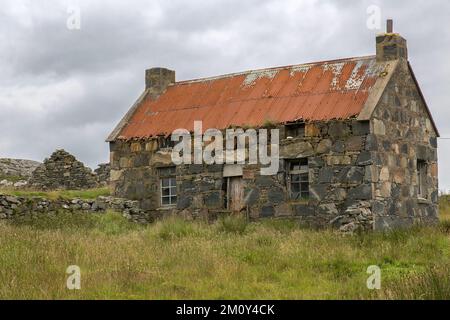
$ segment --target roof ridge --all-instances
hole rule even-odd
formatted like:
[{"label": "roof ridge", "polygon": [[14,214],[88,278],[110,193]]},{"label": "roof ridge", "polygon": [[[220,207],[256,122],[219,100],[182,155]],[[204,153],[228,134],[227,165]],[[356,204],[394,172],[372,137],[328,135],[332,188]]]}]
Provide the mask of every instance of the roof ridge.
[{"label": "roof ridge", "polygon": [[260,73],[270,71],[276,71],[290,69],[300,67],[305,67],[315,65],[320,65],[328,63],[335,63],[351,61],[365,60],[374,59],[377,55],[368,55],[355,57],[319,61],[290,65],[274,67],[255,69],[238,72],[231,73],[215,76],[205,77],[179,81],[171,86],[178,85],[189,84],[194,83],[211,81],[225,78],[254,73]]}]

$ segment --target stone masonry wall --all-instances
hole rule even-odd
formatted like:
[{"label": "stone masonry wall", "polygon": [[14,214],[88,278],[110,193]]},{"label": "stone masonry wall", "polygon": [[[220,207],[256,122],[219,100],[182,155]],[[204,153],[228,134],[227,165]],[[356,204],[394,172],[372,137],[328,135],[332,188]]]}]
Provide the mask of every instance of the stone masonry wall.
[{"label": "stone masonry wall", "polygon": [[109,185],[110,177],[110,164],[108,163],[104,163],[106,164],[99,164],[97,169],[94,170],[94,171],[96,175],[97,181],[99,184],[100,185],[105,186]]},{"label": "stone masonry wall", "polygon": [[29,183],[29,185],[34,188],[46,190],[67,189],[72,190],[93,188],[97,186],[96,177],[89,168],[85,167],[83,163],[77,160],[74,156],[63,150],[57,150],[52,154],[50,158],[45,160],[43,164],[34,171]]},{"label": "stone masonry wall", "polygon": [[[373,133],[368,138],[369,145],[374,161],[371,174],[375,192],[375,198],[372,204],[376,229],[382,229],[401,226],[407,226],[417,222],[432,223],[437,221],[438,213],[438,189],[437,140],[435,132],[421,96],[408,68],[406,61],[402,61],[397,72],[393,76],[374,113],[371,123]],[[417,166],[417,159],[426,161],[427,165],[426,186],[426,196],[420,199],[419,194]]]},{"label": "stone masonry wall", "polygon": [[44,214],[55,214],[60,211],[71,212],[99,213],[107,210],[111,210],[122,213],[123,216],[133,222],[146,223],[151,222],[152,218],[145,212],[139,208],[139,202],[129,200],[110,197],[99,197],[94,200],[71,199],[71,200],[60,199],[56,200],[50,200],[45,198],[37,197],[26,198],[0,194],[0,220],[5,219],[12,219],[16,217],[31,216],[38,216]]},{"label": "stone masonry wall", "polygon": [[[369,180],[370,168],[372,161],[370,152],[366,150],[366,138],[370,131],[369,122],[359,122],[355,120],[307,123],[305,137],[281,140],[280,153],[281,157],[279,173],[273,176],[261,176],[259,165],[243,165],[243,179],[245,191],[246,214],[253,219],[264,217],[296,217],[306,223],[321,227],[332,226],[347,231],[358,229],[372,229],[373,225],[369,202],[372,198],[372,186]],[[111,144],[111,174],[112,186],[116,196],[140,201],[142,209],[150,212],[156,217],[170,212],[192,217],[217,214],[224,211],[223,165],[185,165],[177,167],[177,206],[173,208],[164,208],[160,207],[158,168],[171,165],[170,150],[158,150],[156,140],[146,141],[117,141]],[[304,158],[309,158],[310,199],[306,201],[290,201],[287,191],[285,160]],[[284,127],[280,126],[280,136],[284,138]]]}]

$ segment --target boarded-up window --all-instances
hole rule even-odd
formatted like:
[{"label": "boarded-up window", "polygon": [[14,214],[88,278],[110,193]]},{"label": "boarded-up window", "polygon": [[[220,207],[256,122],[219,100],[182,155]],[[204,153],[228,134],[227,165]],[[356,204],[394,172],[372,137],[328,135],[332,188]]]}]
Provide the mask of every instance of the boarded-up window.
[{"label": "boarded-up window", "polygon": [[428,197],[427,196],[426,180],[427,176],[427,164],[425,161],[421,160],[417,160],[417,164],[418,184],[418,193],[419,197],[424,198]]},{"label": "boarded-up window", "polygon": [[176,174],[176,167],[168,167],[164,168],[158,168],[160,179],[160,184],[161,206],[171,206],[176,205],[177,201],[177,197]]},{"label": "boarded-up window", "polygon": [[309,177],[308,158],[301,158],[303,159],[290,160],[288,163],[288,185],[291,199],[296,200],[305,199],[309,198]]}]

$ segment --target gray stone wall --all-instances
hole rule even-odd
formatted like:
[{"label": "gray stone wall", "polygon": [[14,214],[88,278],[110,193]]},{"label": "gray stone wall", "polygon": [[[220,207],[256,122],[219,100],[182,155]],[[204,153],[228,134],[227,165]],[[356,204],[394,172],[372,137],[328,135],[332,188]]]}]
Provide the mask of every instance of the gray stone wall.
[{"label": "gray stone wall", "polygon": [[150,216],[139,208],[139,202],[130,200],[110,197],[99,197],[94,200],[71,199],[69,200],[63,199],[51,200],[40,197],[19,197],[0,194],[0,220],[11,219],[16,217],[31,216],[37,216],[45,214],[55,214],[62,211],[69,212],[102,213],[108,210],[112,210],[118,212],[131,221],[142,223],[147,223],[152,221]]},{"label": "gray stone wall", "polygon": [[[244,178],[250,214],[251,218],[270,217],[296,217],[303,222],[313,226],[322,227],[332,227],[340,229],[372,229],[372,222],[370,212],[370,206],[367,202],[372,196],[370,183],[367,182],[366,169],[370,164],[369,155],[366,150],[366,137],[369,133],[369,123],[364,123],[353,120],[338,121],[307,123],[305,127],[305,137],[281,141],[280,148],[281,163],[279,173],[274,176],[260,176],[258,167],[253,168],[249,167],[244,168]],[[294,201],[290,199],[287,188],[288,162],[299,158],[308,158],[310,195],[308,200]],[[363,208],[362,212],[355,212],[354,207]]]},{"label": "gray stone wall", "polygon": [[[370,153],[366,149],[366,137],[369,133],[370,127],[368,122],[363,123],[355,120],[342,121],[320,122],[306,124],[305,136],[300,138],[282,139],[280,147],[280,170],[275,176],[261,176],[259,165],[243,165],[244,196],[246,207],[244,211],[252,220],[264,217],[295,217],[309,224],[322,227],[329,226],[346,229],[372,229],[372,223],[368,201],[372,198],[372,188],[367,176],[369,171],[367,167],[371,165]],[[140,201],[141,207],[157,217],[169,213],[175,213],[193,217],[202,216],[213,216],[226,211],[224,207],[223,172],[223,165],[185,165],[177,167],[177,206],[173,208],[162,208],[160,202],[158,168],[171,165],[170,150],[158,150],[156,140],[124,142],[119,140],[111,144],[111,181],[116,196]],[[287,192],[286,169],[287,161],[300,158],[309,158],[310,199],[306,201],[291,201]],[[280,126],[280,135],[284,138],[284,127]],[[355,207],[364,209],[358,213]]]},{"label": "gray stone wall", "polygon": [[33,173],[29,183],[30,186],[37,189],[49,190],[64,189],[72,190],[83,189],[87,189],[97,187],[97,183],[96,178],[91,169],[85,167],[83,163],[77,160],[74,156],[63,150],[58,150],[53,153],[49,159],[45,159],[43,164],[38,167]]},{"label": "gray stone wall", "polygon": [[157,151],[157,144],[155,140],[141,142],[143,141],[128,142],[118,141],[110,143],[111,187],[114,192],[115,196],[126,198],[133,200],[139,200],[144,210],[156,210],[159,206],[158,189],[159,187],[157,175],[157,168],[160,166],[166,166],[171,163],[170,153],[162,151]]},{"label": "gray stone wall", "polygon": [[[375,190],[374,199],[372,205],[376,229],[382,229],[400,226],[407,226],[417,222],[432,223],[437,221],[438,213],[437,137],[421,96],[408,68],[407,62],[403,59],[397,71],[393,76],[374,112],[371,124],[373,134],[369,135],[370,148],[374,163],[371,169],[372,182]],[[427,174],[424,182],[426,195],[422,199],[419,195],[419,186],[417,164],[418,159],[426,162],[427,168]]]},{"label": "gray stone wall", "polygon": [[104,164],[99,164],[97,169],[94,170],[95,175],[96,173],[96,178],[99,185],[104,186],[108,186],[110,181],[110,170],[111,170],[109,162]]}]

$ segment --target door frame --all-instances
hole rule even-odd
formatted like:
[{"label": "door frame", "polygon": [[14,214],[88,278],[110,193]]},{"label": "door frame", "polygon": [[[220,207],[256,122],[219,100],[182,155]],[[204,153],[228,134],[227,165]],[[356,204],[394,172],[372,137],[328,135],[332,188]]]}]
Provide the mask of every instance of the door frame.
[{"label": "door frame", "polygon": [[[235,212],[239,212],[245,207],[244,202],[244,193],[243,176],[234,176],[230,177],[225,177],[227,186],[226,191],[226,209]],[[233,210],[231,207],[232,199],[233,193],[232,195],[231,184],[231,180],[234,179],[239,179],[240,181],[241,192],[242,196],[240,200],[241,204],[239,210]]]}]

